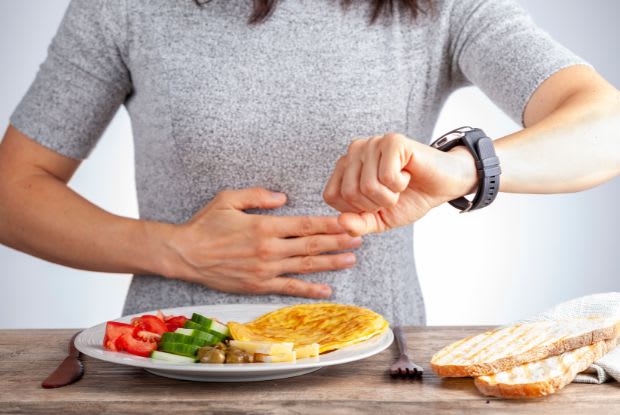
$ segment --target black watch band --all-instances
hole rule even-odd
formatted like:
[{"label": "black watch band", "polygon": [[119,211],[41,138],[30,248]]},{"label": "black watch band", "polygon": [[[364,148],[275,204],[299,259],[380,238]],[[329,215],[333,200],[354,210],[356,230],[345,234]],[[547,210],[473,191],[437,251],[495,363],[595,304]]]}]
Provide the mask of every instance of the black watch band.
[{"label": "black watch band", "polygon": [[431,146],[442,151],[447,151],[459,145],[463,145],[470,151],[474,158],[479,181],[476,194],[471,202],[463,196],[448,202],[453,206],[461,211],[462,213],[482,208],[491,204],[495,199],[499,191],[500,177],[501,171],[498,158],[497,158],[492,140],[480,129],[468,127],[462,127],[446,134],[434,141]]}]

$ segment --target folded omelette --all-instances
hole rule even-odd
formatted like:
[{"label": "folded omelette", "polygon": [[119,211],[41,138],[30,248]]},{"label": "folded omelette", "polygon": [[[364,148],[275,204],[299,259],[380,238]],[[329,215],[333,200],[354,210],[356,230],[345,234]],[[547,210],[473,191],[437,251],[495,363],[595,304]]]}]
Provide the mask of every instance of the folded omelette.
[{"label": "folded omelette", "polygon": [[387,330],[389,324],[382,316],[368,309],[356,306],[326,303],[304,304],[285,307],[266,314],[248,323],[243,324],[235,322],[227,323],[234,340],[249,341],[292,342],[298,347],[314,343],[320,344],[320,354],[364,341]]}]

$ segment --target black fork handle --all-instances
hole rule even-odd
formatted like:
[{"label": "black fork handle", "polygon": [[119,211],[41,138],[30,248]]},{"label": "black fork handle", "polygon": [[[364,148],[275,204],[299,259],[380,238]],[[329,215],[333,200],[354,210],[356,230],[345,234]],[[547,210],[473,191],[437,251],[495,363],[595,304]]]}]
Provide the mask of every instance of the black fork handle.
[{"label": "black fork handle", "polygon": [[403,330],[401,326],[396,326],[393,331],[396,338],[397,344],[401,355],[407,355],[407,341]]}]

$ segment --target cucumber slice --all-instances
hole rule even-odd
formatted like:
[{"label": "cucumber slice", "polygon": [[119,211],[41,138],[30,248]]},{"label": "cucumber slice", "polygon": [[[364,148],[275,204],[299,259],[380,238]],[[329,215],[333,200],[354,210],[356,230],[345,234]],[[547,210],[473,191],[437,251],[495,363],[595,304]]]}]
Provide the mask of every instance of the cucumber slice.
[{"label": "cucumber slice", "polygon": [[190,320],[189,320],[184,324],[184,328],[197,330],[205,332],[222,338],[223,339],[228,337],[228,329],[226,326],[227,333],[225,334],[222,333],[209,328],[202,325],[194,321]]},{"label": "cucumber slice", "polygon": [[224,324],[217,321],[213,319],[208,318],[194,312],[191,320],[199,324],[209,331],[213,331],[221,334],[225,337],[229,337],[229,331],[228,326]]},{"label": "cucumber slice", "polygon": [[186,344],[176,343],[165,343],[163,342],[159,344],[159,350],[165,352],[177,355],[185,356],[195,358],[197,352],[200,347],[198,346]]},{"label": "cucumber slice", "polygon": [[182,328],[178,328],[174,333],[179,333],[187,336],[194,337],[204,340],[207,343],[203,344],[207,346],[212,346],[222,341],[223,339],[221,336],[210,333],[204,331],[193,329]]},{"label": "cucumber slice", "polygon": [[203,339],[198,337],[194,337],[179,333],[173,332],[167,332],[162,334],[161,341],[163,343],[177,343],[194,345],[199,347],[203,347],[207,342]]},{"label": "cucumber slice", "polygon": [[189,363],[195,363],[197,359],[190,357],[182,356],[156,350],[152,352],[150,357],[155,360],[157,360],[165,362],[182,364]]}]

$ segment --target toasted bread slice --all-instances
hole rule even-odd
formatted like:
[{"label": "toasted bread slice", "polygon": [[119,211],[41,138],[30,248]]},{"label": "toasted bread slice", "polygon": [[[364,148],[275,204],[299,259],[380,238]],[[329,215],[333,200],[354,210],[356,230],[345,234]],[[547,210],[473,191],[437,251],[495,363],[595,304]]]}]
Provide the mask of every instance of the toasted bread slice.
[{"label": "toasted bread slice", "polygon": [[615,346],[617,339],[602,341],[538,361],[515,367],[509,370],[490,375],[475,378],[475,385],[483,394],[505,398],[535,398],[545,396],[556,392],[573,381],[578,373],[588,368],[592,363],[600,358]]},{"label": "toasted bread slice", "polygon": [[620,320],[600,318],[582,318],[574,319],[545,321],[515,325],[493,330],[458,341],[444,348],[434,355],[431,361],[431,367],[439,376],[450,377],[481,376],[501,372],[526,363],[540,360],[601,341],[615,338],[620,335]]}]

